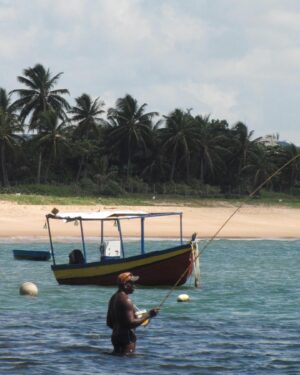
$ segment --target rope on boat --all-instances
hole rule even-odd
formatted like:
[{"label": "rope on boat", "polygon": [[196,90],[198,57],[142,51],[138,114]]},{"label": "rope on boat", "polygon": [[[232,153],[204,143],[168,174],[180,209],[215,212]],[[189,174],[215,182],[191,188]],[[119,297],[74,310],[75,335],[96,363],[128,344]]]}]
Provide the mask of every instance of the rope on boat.
[{"label": "rope on boat", "polygon": [[191,244],[193,249],[192,253],[193,259],[193,264],[194,282],[194,286],[197,288],[201,287],[200,286],[200,263],[199,254],[198,241],[195,239],[191,241]]},{"label": "rope on boat", "polygon": [[[197,253],[195,249],[195,245],[198,250],[196,239],[191,241],[191,245],[193,250],[193,260],[195,266],[197,260],[199,263],[199,258],[208,247],[210,244],[217,236],[220,232],[227,224],[232,218],[242,207],[245,204],[266,184],[276,175],[280,172],[286,167],[298,158],[300,157],[300,154],[298,154],[285,163],[272,174],[251,193],[233,212],[224,222],[220,227],[214,234],[207,242],[201,250]],[[166,294],[166,295],[162,300],[158,306],[161,309],[164,304],[183,278],[188,272],[190,266],[188,266],[175,283]]]}]

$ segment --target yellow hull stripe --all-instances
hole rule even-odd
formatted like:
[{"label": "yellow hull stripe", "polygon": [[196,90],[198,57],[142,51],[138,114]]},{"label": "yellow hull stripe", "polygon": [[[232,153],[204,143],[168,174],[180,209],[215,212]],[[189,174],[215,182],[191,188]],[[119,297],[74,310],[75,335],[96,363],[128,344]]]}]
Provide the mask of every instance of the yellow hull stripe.
[{"label": "yellow hull stripe", "polygon": [[105,264],[107,265],[100,264],[93,267],[88,267],[72,269],[60,269],[54,270],[55,277],[58,279],[63,279],[87,277],[102,276],[110,274],[115,273],[128,269],[133,269],[137,267],[142,266],[148,265],[152,263],[170,259],[176,256],[183,254],[188,251],[191,251],[191,247],[187,247],[173,252],[168,253],[140,259],[125,262],[121,262],[117,264]]}]

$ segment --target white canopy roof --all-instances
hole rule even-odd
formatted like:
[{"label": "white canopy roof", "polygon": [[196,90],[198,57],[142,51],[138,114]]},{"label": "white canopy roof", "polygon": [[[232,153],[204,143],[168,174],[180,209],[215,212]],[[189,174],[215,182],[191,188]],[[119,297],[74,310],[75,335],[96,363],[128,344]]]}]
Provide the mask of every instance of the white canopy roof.
[{"label": "white canopy roof", "polygon": [[112,218],[112,219],[121,217],[126,218],[130,218],[139,217],[145,215],[147,215],[147,213],[143,211],[124,211],[121,210],[117,211],[110,211],[88,212],[58,212],[55,216],[55,218],[60,219],[73,220],[77,219],[88,220],[99,220]]},{"label": "white canopy roof", "polygon": [[87,212],[60,212],[54,208],[51,213],[46,217],[53,219],[62,219],[68,221],[77,220],[75,219],[82,220],[108,220],[125,219],[129,219],[153,217],[165,216],[176,215],[182,215],[182,212],[162,212],[148,213],[144,211],[139,211],[117,210],[109,211]]}]

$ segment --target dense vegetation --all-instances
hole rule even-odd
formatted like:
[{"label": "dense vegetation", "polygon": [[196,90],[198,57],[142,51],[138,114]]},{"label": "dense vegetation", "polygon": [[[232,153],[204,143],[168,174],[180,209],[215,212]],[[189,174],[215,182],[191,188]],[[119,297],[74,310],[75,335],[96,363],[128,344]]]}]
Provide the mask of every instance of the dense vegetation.
[{"label": "dense vegetation", "polygon": [[[75,105],[71,106],[67,98],[69,90],[56,88],[62,73],[54,75],[40,63],[32,67],[24,70],[22,76],[18,76],[20,87],[8,93],[4,88],[0,88],[0,183],[2,192],[14,191],[16,186],[32,193],[33,185],[37,192],[42,194],[44,185],[68,186],[73,194],[121,195],[127,192],[159,194],[178,194],[202,196],[219,194],[231,196],[249,193],[282,165],[298,154],[300,150],[293,144],[268,146],[258,138],[253,140],[253,134],[244,123],[240,122],[230,127],[226,120],[211,119],[209,116],[193,115],[191,110],[184,110],[176,108],[167,115],[160,115],[156,112],[147,112],[147,104],[140,105],[130,94],[116,100],[115,107],[104,111],[104,102],[99,98],[95,99],[85,93],[74,99]],[[296,192],[300,178],[300,158],[298,158],[267,184],[266,189],[275,192]]]}]

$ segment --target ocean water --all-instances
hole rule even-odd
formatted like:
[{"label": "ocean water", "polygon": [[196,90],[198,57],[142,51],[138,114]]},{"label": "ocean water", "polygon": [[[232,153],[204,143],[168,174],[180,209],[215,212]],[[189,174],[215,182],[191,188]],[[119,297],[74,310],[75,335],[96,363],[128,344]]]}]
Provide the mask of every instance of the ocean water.
[{"label": "ocean water", "polygon": [[[48,249],[48,243],[26,242],[26,245],[0,242],[0,374],[42,375],[47,374],[83,375],[110,374],[285,374],[300,374],[300,241],[247,240],[215,240],[205,251],[201,257],[201,289],[194,289],[191,281],[174,291],[166,301],[159,315],[153,319],[148,327],[138,327],[137,332],[137,351],[135,355],[126,358],[111,356],[110,330],[105,325],[107,303],[115,288],[104,287],[58,286],[50,268],[51,262],[14,261],[12,248],[23,248]],[[169,288],[137,288],[131,297],[138,307],[148,309],[159,304],[167,294]],[[19,296],[19,286],[26,281],[35,282],[40,290],[37,298]],[[189,302],[179,303],[175,299],[182,293],[187,293],[191,298]],[[62,254],[73,248],[75,244],[58,244]],[[166,241],[152,242],[150,246],[167,246]]]}]

